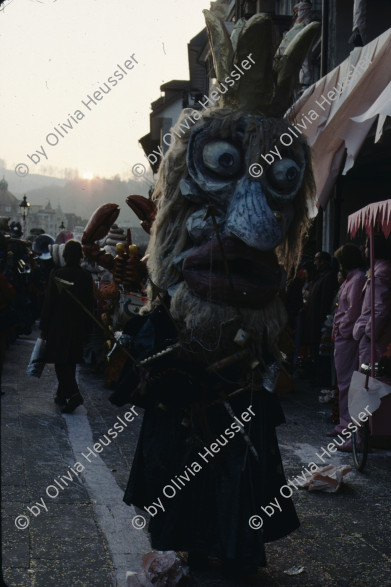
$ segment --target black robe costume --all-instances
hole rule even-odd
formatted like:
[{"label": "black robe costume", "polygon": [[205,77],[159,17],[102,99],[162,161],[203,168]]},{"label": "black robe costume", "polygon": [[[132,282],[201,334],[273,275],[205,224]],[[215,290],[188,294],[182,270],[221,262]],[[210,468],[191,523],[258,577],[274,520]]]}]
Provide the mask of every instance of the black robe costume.
[{"label": "black robe costume", "polygon": [[[157,550],[170,550],[195,552],[238,563],[244,567],[251,568],[266,565],[264,543],[281,538],[297,528],[299,524],[292,500],[281,495],[280,488],[286,483],[274,427],[285,421],[282,410],[275,395],[263,389],[245,391],[230,399],[229,403],[238,419],[250,406],[255,415],[244,427],[252,443],[247,443],[239,431],[230,439],[226,432],[235,421],[221,402],[221,394],[228,394],[238,389],[239,367],[233,366],[218,375],[207,373],[205,369],[180,353],[175,351],[154,360],[148,367],[148,374],[141,387],[145,394],[138,392],[132,394],[132,401],[146,410],[124,501],[143,509],[160,502],[165,511],[158,507],[149,511],[154,514],[149,523],[152,547]],[[175,340],[175,332],[163,308],[161,306],[146,318],[137,317],[129,329],[140,333],[134,337],[133,350],[139,358],[159,352]],[[253,530],[249,524],[250,516],[260,515],[264,523],[260,530]],[[261,509],[277,499],[282,511],[276,508],[271,518]],[[133,368],[125,379],[134,390],[138,379]],[[215,453],[209,448],[215,442],[221,450]],[[258,458],[253,453],[251,444],[256,451]]]},{"label": "black robe costume", "polygon": [[81,306],[64,290],[59,291],[54,278],[58,277],[73,284],[69,290],[80,300],[81,304],[91,312],[93,308],[93,283],[91,274],[79,266],[66,266],[61,268],[55,268],[51,272],[40,321],[40,328],[47,340],[45,362],[59,364],[76,363],[81,362],[83,354],[83,346],[88,339],[91,331],[91,319]]}]

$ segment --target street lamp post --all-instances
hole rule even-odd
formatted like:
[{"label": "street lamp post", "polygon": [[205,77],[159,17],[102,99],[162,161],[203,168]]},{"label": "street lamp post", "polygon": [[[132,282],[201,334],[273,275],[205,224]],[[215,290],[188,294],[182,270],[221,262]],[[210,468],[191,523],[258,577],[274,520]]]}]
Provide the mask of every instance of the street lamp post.
[{"label": "street lamp post", "polygon": [[30,204],[31,203],[27,202],[27,199],[25,194],[22,201],[19,206],[20,206],[21,213],[22,219],[23,236],[25,239],[26,235],[26,227],[27,217],[30,205]]}]

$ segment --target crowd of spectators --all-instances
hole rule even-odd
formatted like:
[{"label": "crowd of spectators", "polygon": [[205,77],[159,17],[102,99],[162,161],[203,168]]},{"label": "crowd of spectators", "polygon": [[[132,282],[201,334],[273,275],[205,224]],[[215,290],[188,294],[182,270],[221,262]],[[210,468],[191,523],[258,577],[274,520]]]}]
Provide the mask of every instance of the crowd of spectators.
[{"label": "crowd of spectators", "polygon": [[[353,371],[358,370],[361,364],[370,362],[371,336],[371,302],[368,242],[363,250],[351,243],[346,243],[334,252],[333,257],[325,251],[318,251],[313,258],[303,258],[295,277],[287,284],[285,301],[288,317],[288,327],[294,344],[287,354],[290,362],[290,371],[296,371],[310,380],[313,386],[330,390],[330,398],[335,395],[334,410],[335,427],[328,433],[331,437],[345,428],[350,420],[348,409],[348,391]],[[31,334],[34,323],[40,319],[51,272],[55,265],[51,255],[33,248],[30,242],[21,239],[20,235],[0,233],[0,389],[1,385],[1,374],[7,348],[20,336]],[[375,320],[373,345],[375,352],[375,361],[387,361],[386,353],[391,343],[391,237],[387,239],[380,233],[374,237]],[[104,323],[108,312],[109,285],[106,297],[95,287],[96,308]],[[106,377],[107,382],[120,385],[123,358],[120,367],[112,358],[111,363],[116,372],[114,378],[108,365]],[[94,332],[100,348],[104,346],[103,332]],[[113,301],[118,305],[119,288],[115,288]],[[84,357],[88,362],[88,351]]]},{"label": "crowd of spectators", "polygon": [[50,256],[41,258],[34,253],[31,247],[31,242],[22,240],[19,234],[4,234],[0,232],[0,389],[1,387],[1,375],[7,347],[16,341],[18,336],[31,334],[34,322],[39,319],[50,272],[53,266],[53,262]]},{"label": "crowd of spectators", "polygon": [[[337,249],[333,256],[324,251],[317,252],[313,259],[303,260],[295,277],[288,285],[286,295],[286,307],[289,318],[289,325],[295,341],[295,348],[290,358],[293,369],[309,379],[315,388],[324,387],[335,390],[329,397],[335,396],[334,420],[336,425],[327,435],[334,436],[343,430],[350,421],[348,406],[348,392],[353,372],[363,364],[369,364],[371,359],[371,300],[369,262],[369,245],[367,240],[364,250],[349,242]],[[380,233],[374,236],[374,282],[374,311],[375,320],[373,334],[374,359],[376,363],[387,359],[386,354],[391,342],[391,237],[387,239]],[[340,450],[351,450],[349,442]]]}]

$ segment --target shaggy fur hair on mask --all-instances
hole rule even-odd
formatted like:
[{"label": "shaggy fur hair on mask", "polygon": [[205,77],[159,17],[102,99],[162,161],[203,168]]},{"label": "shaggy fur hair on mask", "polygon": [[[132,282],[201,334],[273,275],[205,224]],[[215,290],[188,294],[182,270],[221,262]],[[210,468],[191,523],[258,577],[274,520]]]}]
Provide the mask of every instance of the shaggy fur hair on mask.
[{"label": "shaggy fur hair on mask", "polygon": [[257,358],[261,360],[263,352],[261,346],[264,331],[267,336],[268,348],[275,356],[279,357],[278,341],[279,335],[286,321],[286,313],[285,308],[278,296],[262,309],[255,310],[247,308],[240,309],[240,320],[235,322],[232,330],[227,324],[237,316],[236,311],[232,306],[224,306],[211,303],[194,296],[189,289],[186,283],[181,283],[174,295],[171,304],[171,312],[173,317],[182,327],[182,341],[188,348],[192,348],[196,351],[207,351],[206,361],[210,363],[222,356],[226,356],[238,351],[238,345],[232,341],[239,326],[251,334],[255,345],[253,349]]},{"label": "shaggy fur hair on mask", "polygon": [[[156,187],[153,196],[158,208],[156,219],[153,224],[150,243],[147,251],[149,255],[148,266],[152,281],[164,290],[182,280],[182,276],[173,264],[173,258],[183,251],[193,246],[186,229],[186,219],[199,207],[181,195],[179,185],[181,180],[188,177],[186,154],[190,134],[194,126],[200,126],[206,122],[210,123],[210,136],[225,139],[235,136],[238,121],[245,116],[248,120],[243,140],[247,168],[253,162],[262,162],[265,169],[265,163],[261,158],[261,154],[267,154],[277,143],[281,152],[283,148],[278,142],[279,138],[290,126],[286,120],[266,118],[262,119],[249,117],[246,113],[216,108],[202,113],[202,119],[188,129],[181,127],[181,123],[191,114],[192,110],[184,110],[177,124],[171,131],[171,145],[161,163]],[[216,338],[212,331],[219,332],[219,324],[235,314],[234,308],[220,306],[206,302],[194,296],[183,282],[177,290],[172,300],[172,313],[182,327],[209,346]],[[309,225],[307,202],[314,197],[314,183],[310,159],[310,152],[304,137],[294,138],[292,147],[284,148],[284,152],[305,147],[306,167],[302,184],[294,199],[295,212],[293,220],[283,241],[276,250],[278,258],[288,274],[295,268],[300,258],[303,237]],[[265,327],[268,332],[270,344],[276,349],[278,335],[285,321],[285,312],[279,299],[277,298],[260,310],[241,309],[241,316],[248,315],[248,325],[257,323],[260,335]]]}]

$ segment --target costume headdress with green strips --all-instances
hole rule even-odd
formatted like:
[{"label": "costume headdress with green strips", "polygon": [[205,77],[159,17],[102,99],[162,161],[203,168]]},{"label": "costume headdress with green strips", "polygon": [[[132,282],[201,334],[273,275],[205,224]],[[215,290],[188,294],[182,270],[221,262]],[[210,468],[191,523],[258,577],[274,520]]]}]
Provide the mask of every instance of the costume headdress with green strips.
[{"label": "costume headdress with green strips", "polygon": [[225,77],[229,75],[234,65],[239,65],[250,52],[255,63],[226,95],[222,96],[220,107],[227,107],[255,114],[257,113],[275,117],[282,116],[290,105],[293,92],[297,83],[300,70],[309,48],[319,31],[320,23],[314,21],[298,31],[292,39],[289,34],[282,40],[277,49],[278,34],[271,15],[265,14],[256,14],[247,21],[243,19],[239,20],[230,37],[223,22],[210,11],[204,10],[205,18],[217,81],[223,84]]},{"label": "costume headdress with green strips", "polygon": [[[292,138],[292,146],[286,147],[279,142],[279,137],[291,127],[282,117],[290,102],[303,59],[318,30],[319,23],[308,24],[288,43],[284,41],[278,46],[277,34],[271,15],[258,14],[246,21],[240,19],[229,38],[224,22],[208,11],[204,11],[217,82],[222,84],[235,65],[240,65],[250,53],[255,63],[221,97],[216,107],[205,110],[194,126],[180,124],[190,115],[191,109],[184,110],[176,126],[172,129],[173,141],[161,164],[153,198],[157,204],[157,215],[153,225],[148,264],[152,281],[171,295],[171,311],[184,329],[193,333],[205,330],[206,338],[213,332],[215,323],[220,324],[239,311],[250,323],[259,322],[261,333],[267,322],[270,342],[274,348],[284,318],[281,306],[275,301],[277,292],[284,284],[285,275],[298,261],[302,237],[308,224],[307,203],[314,190],[309,149],[303,136]],[[264,172],[258,178],[251,175],[251,165],[261,164]],[[263,157],[272,149],[275,153],[274,160],[269,166]]]}]

